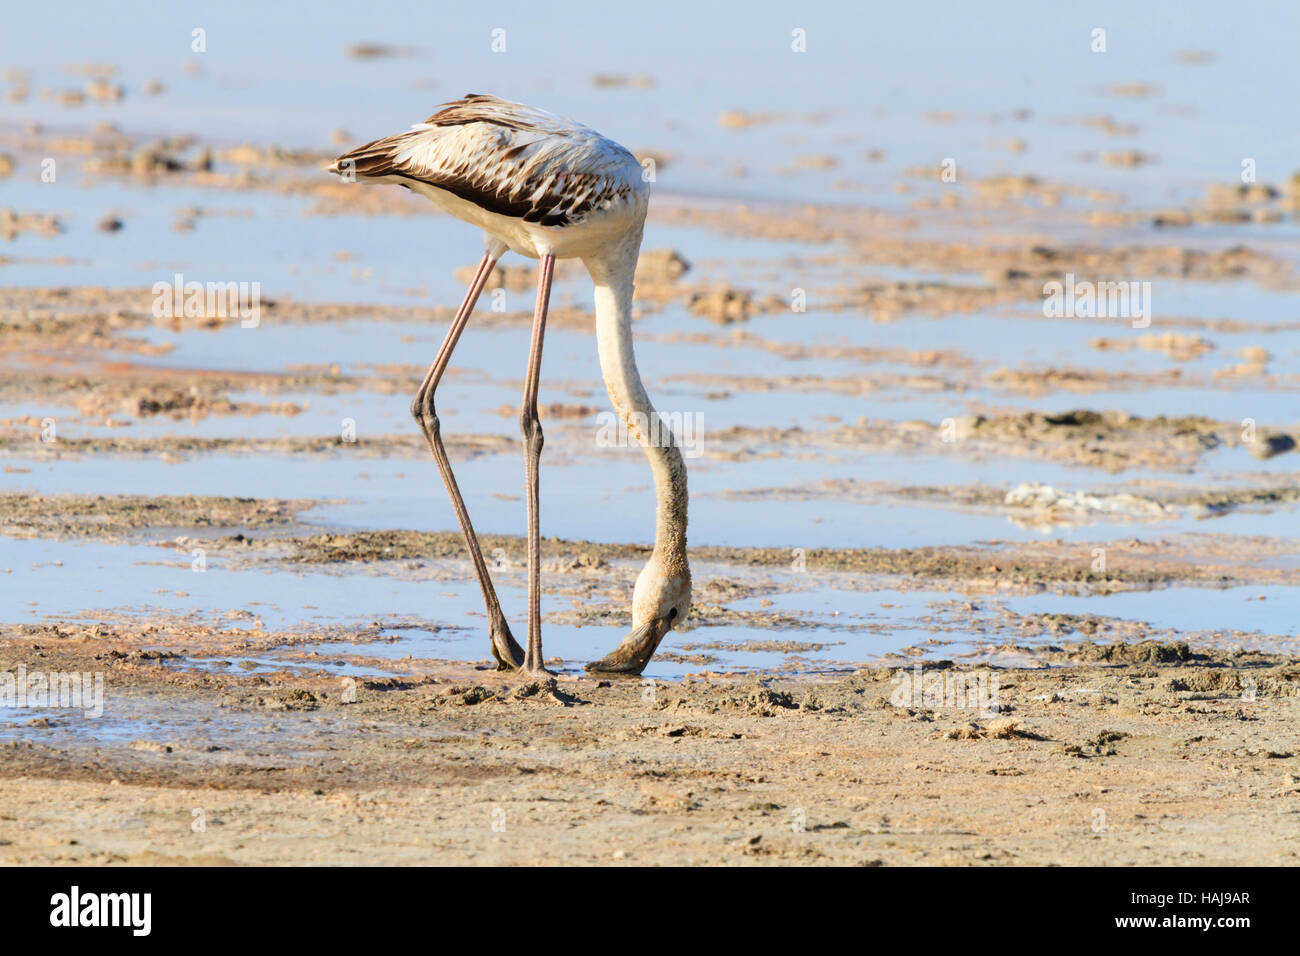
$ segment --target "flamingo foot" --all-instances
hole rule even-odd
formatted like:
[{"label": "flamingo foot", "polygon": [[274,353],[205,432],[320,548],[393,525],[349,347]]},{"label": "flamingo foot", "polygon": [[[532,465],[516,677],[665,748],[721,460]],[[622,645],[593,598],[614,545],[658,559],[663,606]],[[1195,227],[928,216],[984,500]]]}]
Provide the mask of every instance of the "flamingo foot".
[{"label": "flamingo foot", "polygon": [[497,662],[497,671],[522,669],[525,657],[524,651],[513,638],[508,624],[502,616],[492,622],[490,629],[491,647],[492,653]]}]

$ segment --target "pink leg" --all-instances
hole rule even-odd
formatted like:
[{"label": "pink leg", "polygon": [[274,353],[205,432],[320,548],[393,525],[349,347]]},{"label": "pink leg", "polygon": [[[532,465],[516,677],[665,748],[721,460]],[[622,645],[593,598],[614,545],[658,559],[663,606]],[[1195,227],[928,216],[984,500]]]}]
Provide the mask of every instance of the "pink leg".
[{"label": "pink leg", "polygon": [[554,266],[554,256],[544,255],[540,259],[538,287],[524,395],[520,412],[521,430],[525,449],[528,534],[529,609],[527,647],[523,664],[525,672],[545,673],[542,654],[540,600],[539,463],[543,442],[543,435],[537,407],[543,341]]},{"label": "pink leg", "polygon": [[466,325],[496,260],[490,253],[485,253],[463,302],[446,336],[411,405],[411,411],[421,429],[437,464],[459,522],[483,596],[490,629],[491,649],[500,669],[515,669],[523,663],[524,655],[511,633],[502,611],[468,513],[454,476],[440,433],[440,422],[434,407],[434,394],[460,336]]}]

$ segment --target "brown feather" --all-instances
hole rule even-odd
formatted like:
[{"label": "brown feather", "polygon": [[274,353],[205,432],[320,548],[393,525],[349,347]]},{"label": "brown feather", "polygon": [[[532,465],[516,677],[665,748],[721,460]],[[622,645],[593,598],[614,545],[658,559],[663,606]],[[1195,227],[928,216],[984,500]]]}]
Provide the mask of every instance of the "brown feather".
[{"label": "brown feather", "polygon": [[[428,119],[424,127],[376,140],[340,156],[329,169],[340,174],[350,169],[358,178],[420,182],[442,189],[490,212],[546,226],[564,226],[580,222],[594,212],[630,197],[624,170],[598,165],[592,169],[587,146],[600,137],[584,127],[491,96],[472,94],[446,104]],[[636,163],[633,156],[612,143],[619,164]],[[590,168],[574,168],[566,163],[584,163]]]}]

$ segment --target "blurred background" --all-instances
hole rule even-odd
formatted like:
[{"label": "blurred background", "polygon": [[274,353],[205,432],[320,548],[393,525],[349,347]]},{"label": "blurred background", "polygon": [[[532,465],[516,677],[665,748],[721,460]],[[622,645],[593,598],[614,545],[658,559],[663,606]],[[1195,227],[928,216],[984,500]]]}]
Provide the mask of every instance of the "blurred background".
[{"label": "blurred background", "polygon": [[[736,642],[753,636],[742,614],[776,606],[842,646],[815,659],[860,660],[930,640],[971,649],[1020,625],[936,619],[933,604],[1002,588],[1016,614],[1087,613],[1208,640],[1293,640],[1296,470],[1286,441],[1300,419],[1296,290],[1300,7],[1271,3],[909,4],[756,2],[726,11],[699,4],[234,3],[20,5],[8,11],[0,45],[0,262],[9,326],[0,403],[6,466],[0,488],[12,494],[187,494],[321,500],[310,520],[328,529],[454,531],[454,519],[405,409],[481,248],[475,231],[395,188],[342,188],[319,170],[333,154],[412,125],[466,92],[489,92],[577,118],[655,162],[655,195],[644,247],[663,271],[645,279],[636,336],[642,372],[660,410],[701,416],[707,452],[692,464],[692,544],[745,549],[1077,547],[1080,567],[1101,547],[1146,538],[1191,566],[1241,555],[1226,592],[1159,571],[1146,591],[959,579],[944,583],[828,576],[756,581],[730,605],[721,586],[704,599],[739,612],[720,632]],[[425,580],[364,581],[345,567],[265,580],[215,556],[207,578],[157,567],[154,549],[6,538],[1,545],[24,575],[21,620],[70,614],[213,613],[254,600],[279,626],[431,614],[464,630],[463,654],[482,656],[473,583],[444,580],[436,602]],[[611,543],[643,543],[651,536],[649,477],[639,451],[595,447],[594,417],[607,407],[589,327],[590,283],[579,268],[560,271],[555,301],[573,313],[549,332],[541,397],[552,406],[543,471],[543,534]],[[481,306],[438,402],[447,436],[477,441],[452,452],[478,528],[513,535],[524,530],[514,412],[527,349],[530,273],[511,260],[498,318]],[[255,282],[273,307],[256,330],[231,322],[154,322],[148,288],[177,274],[199,281]],[[1042,286],[1066,274],[1152,284],[1152,326],[1136,330],[1126,318],[1043,315]],[[550,597],[556,652],[577,659],[603,653],[622,630],[564,617],[579,590]],[[350,420],[360,448],[303,454],[303,442],[333,439]],[[510,607],[523,607],[519,567],[501,570]],[[1240,437],[1247,419],[1278,441],[1260,450]],[[784,656],[754,652],[726,660],[768,667]],[[81,324],[48,331],[41,317],[64,312]],[[45,419],[57,421],[61,446],[36,440]]]}]

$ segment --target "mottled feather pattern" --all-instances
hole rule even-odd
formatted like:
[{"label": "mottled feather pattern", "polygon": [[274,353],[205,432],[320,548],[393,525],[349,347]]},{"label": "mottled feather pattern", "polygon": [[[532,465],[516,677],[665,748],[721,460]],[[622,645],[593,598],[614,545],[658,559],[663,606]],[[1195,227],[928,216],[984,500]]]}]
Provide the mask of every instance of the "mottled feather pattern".
[{"label": "mottled feather pattern", "polygon": [[581,223],[594,214],[632,200],[637,191],[645,188],[637,161],[630,152],[588,128],[546,112],[490,96],[472,94],[448,104],[409,131],[369,143],[338,158],[330,169],[339,173],[351,168],[359,178],[419,181],[444,190],[489,211],[539,225],[561,227]]}]

